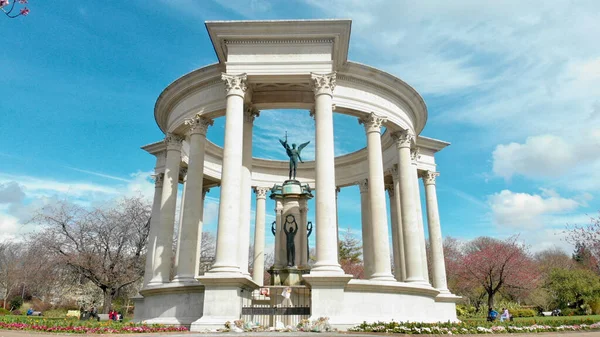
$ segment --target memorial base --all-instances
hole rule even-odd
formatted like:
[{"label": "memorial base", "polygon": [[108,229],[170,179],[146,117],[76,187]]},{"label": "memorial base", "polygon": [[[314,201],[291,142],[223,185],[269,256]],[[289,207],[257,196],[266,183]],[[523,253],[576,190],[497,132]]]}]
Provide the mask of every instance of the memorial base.
[{"label": "memorial base", "polygon": [[272,267],[268,271],[271,276],[271,280],[270,285],[279,286],[283,285],[288,286],[305,285],[305,282],[303,276],[310,273],[310,269],[299,268],[295,267],[277,268]]}]

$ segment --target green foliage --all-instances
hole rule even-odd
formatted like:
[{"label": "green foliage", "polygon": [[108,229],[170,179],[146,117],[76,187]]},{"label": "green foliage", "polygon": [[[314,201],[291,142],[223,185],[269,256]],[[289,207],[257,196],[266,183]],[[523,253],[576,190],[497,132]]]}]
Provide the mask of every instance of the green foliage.
[{"label": "green foliage", "polygon": [[18,310],[23,304],[23,298],[20,296],[15,296],[10,300],[9,305],[12,310]]},{"label": "green foliage", "polygon": [[10,315],[10,311],[6,309],[2,308],[0,308],[0,316],[9,315]]},{"label": "green foliage", "polygon": [[531,309],[512,309],[514,310],[509,310],[510,314],[514,317],[534,317],[537,315],[536,314],[535,310]]},{"label": "green foliage", "polygon": [[345,261],[351,263],[359,263],[362,261],[360,257],[362,253],[362,248],[360,240],[356,238],[352,235],[348,229],[341,239],[339,241],[339,261]]},{"label": "green foliage", "polygon": [[593,302],[600,298],[600,281],[599,277],[589,270],[585,269],[576,269],[572,270],[562,269],[554,269],[549,276],[545,286],[553,296],[558,307],[565,308],[573,304],[581,305],[587,302]]},{"label": "green foliage", "polygon": [[461,319],[475,317],[477,316],[477,308],[473,306],[467,305],[462,305],[458,304],[460,305],[456,305],[456,310],[457,316]]}]

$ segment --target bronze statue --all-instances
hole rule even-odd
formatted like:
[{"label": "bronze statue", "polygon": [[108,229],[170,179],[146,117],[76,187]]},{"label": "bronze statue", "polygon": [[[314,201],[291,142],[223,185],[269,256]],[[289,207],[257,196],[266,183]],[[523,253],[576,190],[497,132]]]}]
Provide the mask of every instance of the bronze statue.
[{"label": "bronze statue", "polygon": [[299,145],[296,149],[296,144],[292,144],[292,147],[289,146],[287,137],[287,133],[286,131],[285,140],[286,141],[279,139],[280,142],[286,150],[286,154],[288,155],[289,159],[289,180],[296,180],[296,172],[298,161],[303,162],[300,156],[302,149],[308,145],[310,141]]},{"label": "bronze statue", "polygon": [[[295,266],[295,246],[294,239],[296,234],[298,230],[298,225],[293,214],[288,214],[286,217],[285,224],[283,225],[283,229],[285,233],[286,237],[287,259],[287,263],[289,267]],[[288,231],[286,225],[290,225]],[[291,226],[295,224],[295,229]]]},{"label": "bronze statue", "polygon": [[311,234],[313,229],[313,225],[311,221],[308,221],[307,226],[307,260],[310,259],[309,239],[309,238]]}]

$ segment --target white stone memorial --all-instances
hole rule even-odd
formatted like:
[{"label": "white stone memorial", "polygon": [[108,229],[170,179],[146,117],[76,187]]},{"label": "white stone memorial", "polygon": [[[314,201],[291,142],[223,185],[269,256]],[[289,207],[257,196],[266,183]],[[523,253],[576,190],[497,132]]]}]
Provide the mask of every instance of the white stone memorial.
[{"label": "white stone memorial", "polygon": [[[156,158],[155,174],[156,184],[143,288],[135,299],[135,321],[190,326],[192,331],[222,328],[226,322],[242,319],[244,303],[248,303],[263,285],[264,267],[281,272],[287,268],[286,236],[281,231],[287,215],[293,215],[300,227],[295,238],[297,280],[279,281],[282,286],[294,286],[294,293],[306,287],[311,318],[328,317],[332,327],[344,329],[365,321],[456,321],[455,304],[459,298],[448,291],[447,287],[435,180],[438,175],[434,155],[450,144],[420,135],[427,121],[427,109],[421,96],[405,82],[383,71],[347,60],[351,20],[291,20],[287,21],[245,21],[207,22],[206,26],[219,62],[196,70],[172,82],[159,96],[154,111],[156,122],[165,135],[165,140],[142,147]],[[298,185],[287,185],[289,162],[252,158],[252,121],[265,109],[302,109],[314,116],[316,160],[298,165],[296,177]],[[363,251],[365,279],[356,279],[344,273],[338,260],[337,190],[352,185],[360,186]],[[220,194],[215,263],[204,275],[198,276],[204,200],[207,189],[218,185]],[[333,112],[354,116],[364,127],[367,141],[364,149],[335,158],[334,153]],[[264,266],[265,229],[266,197],[274,198],[276,217],[275,266]],[[307,201],[315,195],[314,235],[316,242],[316,262],[309,268],[307,251]],[[170,279],[177,190],[179,182],[183,184],[182,217],[175,260],[175,277]],[[219,116],[225,116],[224,147],[220,148],[206,139],[207,128]],[[252,190],[256,198],[254,273],[249,275],[250,213]],[[427,221],[422,218],[419,190],[419,178],[424,180]],[[431,261],[428,266],[425,251],[425,223],[428,227]],[[386,189],[389,199],[390,211],[386,206]]]}]

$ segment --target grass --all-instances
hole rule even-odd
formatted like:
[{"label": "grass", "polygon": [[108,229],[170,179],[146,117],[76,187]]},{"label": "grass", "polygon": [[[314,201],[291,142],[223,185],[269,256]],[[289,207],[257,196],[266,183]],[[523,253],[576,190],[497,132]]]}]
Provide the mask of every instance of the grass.
[{"label": "grass", "polygon": [[[584,316],[547,316],[525,317],[515,317],[514,320],[516,322],[530,322],[538,324],[542,324],[546,322],[558,321],[562,321],[566,323],[576,324],[585,321],[591,320],[596,322],[600,322],[600,315],[586,315]],[[469,322],[486,322],[486,318],[466,318],[462,321]],[[499,322],[498,318],[495,322]]]}]

